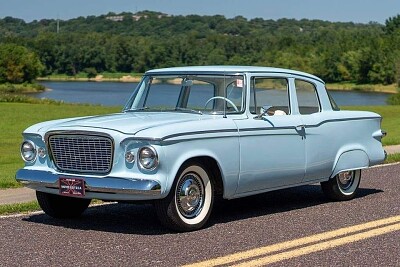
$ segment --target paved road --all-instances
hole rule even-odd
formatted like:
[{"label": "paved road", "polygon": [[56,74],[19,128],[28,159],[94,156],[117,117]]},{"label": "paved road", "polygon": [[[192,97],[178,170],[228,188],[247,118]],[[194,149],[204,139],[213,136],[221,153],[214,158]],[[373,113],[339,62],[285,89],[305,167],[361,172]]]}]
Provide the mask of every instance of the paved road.
[{"label": "paved road", "polygon": [[89,208],[83,217],[77,220],[55,220],[43,214],[33,214],[16,217],[0,218],[0,266],[70,266],[74,265],[91,266],[174,266],[199,262],[203,266],[210,266],[219,262],[206,260],[227,256],[218,260],[224,265],[241,264],[245,266],[271,263],[271,266],[400,266],[400,164],[375,168],[364,171],[359,197],[349,202],[327,202],[317,185],[304,186],[295,189],[283,190],[243,199],[218,202],[209,226],[205,229],[190,233],[172,233],[162,228],[156,220],[155,213],[151,206],[113,204]]}]

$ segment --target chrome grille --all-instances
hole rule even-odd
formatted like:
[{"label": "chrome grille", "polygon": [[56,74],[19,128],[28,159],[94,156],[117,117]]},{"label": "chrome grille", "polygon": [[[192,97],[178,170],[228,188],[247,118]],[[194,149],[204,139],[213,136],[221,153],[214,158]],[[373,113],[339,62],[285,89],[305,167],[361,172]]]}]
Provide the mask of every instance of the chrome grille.
[{"label": "chrome grille", "polygon": [[49,137],[49,144],[53,160],[58,169],[64,171],[95,173],[106,173],[110,172],[112,164],[113,143],[110,138],[102,136],[80,135],[53,135]]}]

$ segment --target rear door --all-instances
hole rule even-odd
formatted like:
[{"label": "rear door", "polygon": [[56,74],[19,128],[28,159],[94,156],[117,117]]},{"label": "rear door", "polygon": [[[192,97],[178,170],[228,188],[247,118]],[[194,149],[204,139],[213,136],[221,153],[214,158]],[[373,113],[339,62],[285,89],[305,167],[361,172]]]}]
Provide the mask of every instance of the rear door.
[{"label": "rear door", "polygon": [[336,143],[336,139],[340,133],[336,131],[347,131],[343,128],[337,127],[338,122],[332,123],[326,116],[326,111],[325,113],[321,111],[321,103],[316,85],[312,80],[300,79],[296,79],[295,84],[298,107],[305,133],[306,169],[304,180],[304,182],[308,182],[317,181],[323,178],[329,177],[332,171],[333,164],[337,150]]}]

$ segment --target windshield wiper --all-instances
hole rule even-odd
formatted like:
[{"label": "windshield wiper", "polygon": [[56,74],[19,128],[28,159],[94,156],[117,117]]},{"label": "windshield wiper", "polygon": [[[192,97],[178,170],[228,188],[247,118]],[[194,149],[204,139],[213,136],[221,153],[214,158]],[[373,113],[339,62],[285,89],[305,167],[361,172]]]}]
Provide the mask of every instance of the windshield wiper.
[{"label": "windshield wiper", "polygon": [[204,114],[201,112],[202,111],[190,109],[186,108],[176,107],[175,110],[178,111],[186,112],[190,113],[194,113],[202,115]]},{"label": "windshield wiper", "polygon": [[142,107],[138,108],[134,108],[126,110],[126,112],[132,112],[141,111],[149,109],[149,107]]}]

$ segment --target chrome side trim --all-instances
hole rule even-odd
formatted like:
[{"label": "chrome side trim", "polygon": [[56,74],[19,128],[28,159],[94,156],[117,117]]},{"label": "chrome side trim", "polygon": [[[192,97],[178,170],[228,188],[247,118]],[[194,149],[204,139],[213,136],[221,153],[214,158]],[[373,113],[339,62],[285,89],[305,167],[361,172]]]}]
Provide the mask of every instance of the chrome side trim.
[{"label": "chrome side trim", "polygon": [[370,119],[378,119],[381,117],[359,117],[355,118],[350,118],[334,119],[330,119],[319,122],[321,123],[310,125],[305,125],[306,128],[315,128],[320,126],[326,123],[336,122],[349,121],[354,121]]},{"label": "chrome side trim", "polygon": [[[210,130],[200,131],[184,132],[168,135],[161,137],[156,138],[148,137],[128,137],[122,140],[121,144],[126,141],[136,140],[140,141],[159,142],[157,143],[165,142],[169,139],[172,139],[178,137],[186,136],[190,137],[190,136],[206,134],[227,133],[225,134],[232,133],[250,132],[261,131],[265,131],[288,130],[296,130],[296,127],[292,126],[288,126],[276,127],[272,126],[270,127],[244,128],[240,129],[230,129]],[[304,125],[304,128],[315,128],[327,123],[347,121],[355,121],[367,119],[376,119],[380,117],[362,117],[360,118],[354,118],[332,119],[323,121],[317,124],[309,125]],[[212,137],[204,137],[207,138],[224,138],[230,136],[214,136]],[[183,139],[186,140],[191,140],[189,139]],[[184,141],[183,140],[178,141]]]},{"label": "chrome side trim", "polygon": [[162,141],[178,137],[192,135],[210,134],[223,133],[238,133],[238,129],[234,128],[236,129],[230,129],[212,130],[200,131],[186,132],[174,134],[168,135],[161,138]]},{"label": "chrome side trim", "polygon": [[[161,186],[159,182],[154,180],[130,179],[115,177],[104,177],[100,178],[90,177],[84,177],[86,192],[106,193],[111,194],[124,194],[154,196],[161,196]],[[59,177],[68,178],[83,178],[71,175],[57,174],[47,171],[32,170],[26,169],[19,169],[16,174],[16,180],[28,187],[39,190],[42,188],[47,188],[58,189],[58,181]]]}]

